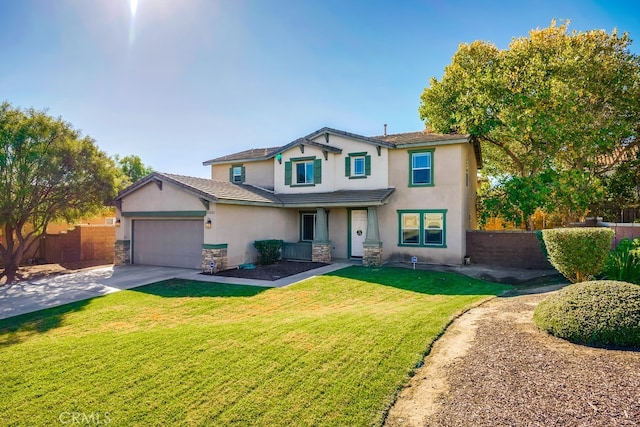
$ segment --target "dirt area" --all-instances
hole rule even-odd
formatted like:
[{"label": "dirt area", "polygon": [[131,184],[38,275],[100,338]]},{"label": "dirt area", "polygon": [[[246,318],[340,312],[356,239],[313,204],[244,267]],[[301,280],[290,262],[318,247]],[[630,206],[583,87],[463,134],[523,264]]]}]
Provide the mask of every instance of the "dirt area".
[{"label": "dirt area", "polygon": [[262,280],[273,281],[307,271],[328,265],[327,263],[295,261],[281,261],[270,265],[257,265],[252,269],[244,269],[240,268],[223,270],[214,274],[214,276],[220,276]]},{"label": "dirt area", "polygon": [[624,351],[591,348],[572,344],[539,331],[533,323],[532,316],[535,306],[549,294],[537,294],[497,298],[471,310],[456,320],[439,340],[389,412],[386,422],[387,426],[578,426],[640,426],[640,351]]}]

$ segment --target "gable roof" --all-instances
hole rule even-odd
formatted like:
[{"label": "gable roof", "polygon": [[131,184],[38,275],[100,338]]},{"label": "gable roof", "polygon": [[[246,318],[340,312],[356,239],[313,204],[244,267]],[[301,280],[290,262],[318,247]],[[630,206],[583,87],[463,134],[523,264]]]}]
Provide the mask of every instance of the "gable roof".
[{"label": "gable roof", "polygon": [[225,181],[217,181],[209,179],[164,173],[154,172],[123,190],[118,194],[115,200],[117,205],[123,198],[150,183],[169,182],[205,200],[220,203],[282,207],[314,207],[319,205],[326,206],[344,206],[383,205],[395,190],[391,188],[374,190],[345,190],[332,192],[300,194],[281,194],[277,196],[271,192],[255,186],[246,184],[238,184]]},{"label": "gable roof", "polygon": [[[335,129],[327,127],[324,127],[282,146],[265,148],[254,148],[216,158],[203,162],[204,167],[215,164],[226,164],[241,161],[254,161],[267,160],[274,157],[277,154],[299,145],[311,145],[333,153],[341,153],[342,149],[329,144],[330,139],[330,135],[340,136],[358,140],[372,145],[390,148],[394,148],[394,144],[377,138],[364,136]],[[325,143],[313,141],[316,138],[323,135],[325,136]]]},{"label": "gable roof", "polygon": [[[479,143],[469,135],[455,134],[440,134],[427,131],[421,131],[383,135],[368,137],[327,127],[324,127],[282,146],[265,148],[254,148],[216,158],[203,162],[204,167],[215,164],[227,164],[237,162],[246,162],[266,160],[273,158],[278,154],[300,145],[310,145],[332,153],[341,153],[342,149],[329,144],[331,135],[341,136],[367,143],[379,147],[385,147],[390,149],[426,145],[465,143],[472,143],[473,145],[478,167],[482,168],[482,157]],[[325,135],[325,143],[317,142],[313,139]]]},{"label": "gable roof", "polygon": [[283,152],[288,150],[296,146],[305,145],[310,145],[320,149],[334,153],[341,153],[343,149],[327,144],[325,144],[314,141],[306,137],[304,137],[293,141],[290,143],[280,148],[279,152]]},{"label": "gable roof", "polygon": [[377,136],[373,137],[393,144],[397,149],[405,146],[423,143],[444,142],[469,142],[469,135],[455,134],[441,134],[424,131],[418,131],[412,132]]},{"label": "gable roof", "polygon": [[374,145],[379,146],[383,146],[389,148],[393,148],[395,147],[393,143],[383,140],[377,137],[369,137],[357,134],[339,130],[327,127],[324,127],[304,137],[306,139],[313,139],[324,134],[327,144],[329,140],[329,135],[333,135],[345,137],[358,140]]},{"label": "gable roof", "polygon": [[453,133],[449,134],[443,134],[435,133],[424,130],[422,131],[385,135],[373,137],[393,143],[396,148],[408,148],[417,146],[446,144],[467,143],[472,143],[478,168],[482,168],[483,164],[481,148],[479,141],[475,138],[469,135],[465,135]]},{"label": "gable roof", "polygon": [[232,154],[223,156],[203,162],[205,166],[218,163],[227,163],[237,161],[245,161],[252,160],[250,161],[266,160],[272,157],[279,152],[282,147],[259,148],[255,148]]},{"label": "gable roof", "polygon": [[270,206],[279,205],[280,201],[271,192],[254,186],[243,184],[236,184],[225,181],[215,181],[210,179],[171,174],[158,172],[154,172],[120,192],[114,200],[118,201],[142,187],[152,182],[168,182],[184,189],[203,199],[216,202],[222,201],[239,202],[243,202],[247,204],[257,204]]}]

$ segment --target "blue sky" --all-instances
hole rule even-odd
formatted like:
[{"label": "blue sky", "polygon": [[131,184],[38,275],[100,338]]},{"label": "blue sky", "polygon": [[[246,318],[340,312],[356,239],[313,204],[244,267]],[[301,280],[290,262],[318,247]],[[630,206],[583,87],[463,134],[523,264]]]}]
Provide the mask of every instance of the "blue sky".
[{"label": "blue sky", "polygon": [[15,106],[48,109],[49,114],[59,116],[95,139],[99,147],[110,155],[136,154],[155,170],[207,178],[210,170],[201,164],[205,160],[249,148],[278,146],[325,126],[365,135],[380,135],[386,122],[390,134],[424,129],[417,112],[421,92],[432,77],[440,78],[459,44],[483,39],[506,49],[512,37],[527,36],[529,29],[547,27],[553,18],[571,20],[570,30],[600,29],[626,31],[635,40],[632,51],[640,54],[640,5],[637,1],[547,0],[504,2],[407,0],[53,0],[0,0],[0,99]]}]

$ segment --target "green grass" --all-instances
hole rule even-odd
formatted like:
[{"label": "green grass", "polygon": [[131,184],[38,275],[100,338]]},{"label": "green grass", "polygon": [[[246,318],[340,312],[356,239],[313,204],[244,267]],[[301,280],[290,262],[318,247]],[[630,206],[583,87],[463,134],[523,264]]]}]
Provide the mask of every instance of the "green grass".
[{"label": "green grass", "polygon": [[7,425],[48,425],[70,420],[73,413],[96,418],[107,416],[111,425],[355,425],[380,424],[389,405],[433,342],[455,315],[489,296],[501,294],[508,287],[452,274],[404,269],[352,267],[281,289],[271,289],[173,280],[0,321],[0,420]]}]

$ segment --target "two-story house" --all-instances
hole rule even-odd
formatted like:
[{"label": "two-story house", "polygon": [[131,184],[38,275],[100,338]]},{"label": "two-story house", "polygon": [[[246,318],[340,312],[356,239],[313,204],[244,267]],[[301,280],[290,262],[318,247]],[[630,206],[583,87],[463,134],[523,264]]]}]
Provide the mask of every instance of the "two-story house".
[{"label": "two-story house", "polygon": [[212,261],[216,270],[256,261],[258,255],[252,244],[257,240],[280,239],[285,241],[283,257],[326,262],[336,259],[362,258],[364,265],[379,265],[389,259],[409,261],[414,256],[421,262],[440,264],[461,264],[465,255],[466,230],[475,228],[476,172],[482,161],[479,145],[468,136],[419,132],[368,137],[329,128],[324,128],[280,147],[247,150],[203,162],[211,168],[211,180],[163,173],[153,173],[121,192],[116,199],[117,222],[116,262],[208,269]]}]

